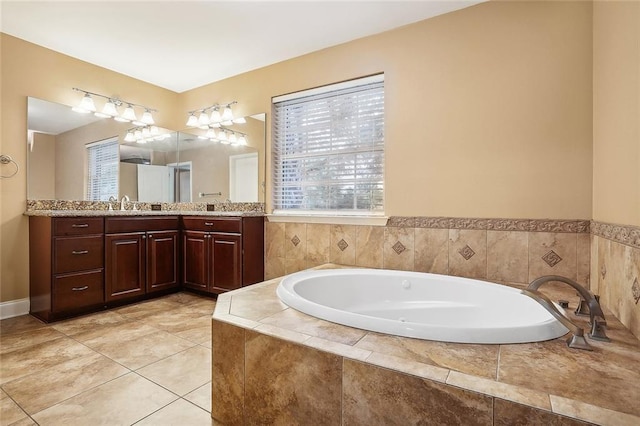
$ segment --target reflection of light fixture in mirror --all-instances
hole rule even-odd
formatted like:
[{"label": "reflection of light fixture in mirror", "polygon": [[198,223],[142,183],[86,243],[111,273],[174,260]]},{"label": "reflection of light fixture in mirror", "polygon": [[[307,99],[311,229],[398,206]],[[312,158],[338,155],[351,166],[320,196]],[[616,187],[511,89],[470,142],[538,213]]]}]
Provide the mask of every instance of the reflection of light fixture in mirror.
[{"label": "reflection of light fixture in mirror", "polygon": [[209,128],[206,133],[206,138],[208,138],[213,139],[217,137],[215,130],[213,128]]},{"label": "reflection of light fixture in mirror", "polygon": [[133,131],[129,130],[126,135],[124,139],[125,142],[132,142],[136,141],[136,138]]},{"label": "reflection of light fixture in mirror", "polygon": [[[75,112],[85,113],[94,112],[96,116],[107,118],[110,117],[117,121],[124,122],[132,121],[136,125],[150,125],[155,123],[151,113],[157,110],[141,105],[126,101],[77,88],[74,87],[72,90],[85,93],[79,105],[72,108]],[[96,108],[92,97],[99,97],[107,100],[100,112],[96,112]],[[133,107],[139,107],[145,110],[140,121],[138,121]],[[127,106],[122,115],[119,114],[118,107],[124,104],[126,102]]]},{"label": "reflection of light fixture in mirror", "polygon": [[145,138],[149,138],[151,136],[151,132],[149,128],[150,127],[144,127],[142,130],[142,136]]},{"label": "reflection of light fixture in mirror", "polygon": [[241,135],[238,139],[238,145],[246,146],[247,144],[247,143],[245,135]]},{"label": "reflection of light fixture in mirror", "polygon": [[215,107],[214,107],[212,112],[211,115],[211,122],[216,124],[221,122],[222,120],[218,105]]},{"label": "reflection of light fixture in mirror", "polygon": [[222,129],[218,134],[217,140],[218,139],[223,143],[227,141],[227,135],[224,129]]},{"label": "reflection of light fixture in mirror", "polygon": [[231,132],[228,139],[229,143],[234,144],[237,142],[237,137],[235,133],[233,132]]},{"label": "reflection of light fixture in mirror", "polygon": [[197,127],[199,123],[198,120],[198,118],[196,117],[194,112],[191,112],[187,121],[186,126],[191,127]]},{"label": "reflection of light fixture in mirror", "polygon": [[134,131],[134,136],[136,140],[139,140],[143,138],[142,130],[138,129]]},{"label": "reflection of light fixture in mirror", "polygon": [[152,126],[151,125],[150,130],[151,135],[155,135],[154,136],[159,134],[159,128],[156,126]]},{"label": "reflection of light fixture in mirror", "polygon": [[231,125],[233,121],[233,113],[231,107],[232,103],[225,106],[225,107],[222,114],[222,120],[221,120],[223,125]]},{"label": "reflection of light fixture in mirror", "polygon": [[246,122],[246,121],[245,117],[237,117],[233,119],[233,123],[238,124],[245,124]]},{"label": "reflection of light fixture in mirror", "polygon": [[86,113],[95,112],[96,108],[93,100],[90,94],[86,92],[85,93],[85,94],[81,100],[80,104],[77,106],[72,108],[73,111],[81,113]]}]

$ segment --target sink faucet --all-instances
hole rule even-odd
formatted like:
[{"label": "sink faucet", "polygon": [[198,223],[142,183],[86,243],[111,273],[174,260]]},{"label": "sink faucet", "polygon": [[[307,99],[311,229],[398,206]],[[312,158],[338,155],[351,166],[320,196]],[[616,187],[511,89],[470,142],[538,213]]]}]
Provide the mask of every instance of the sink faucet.
[{"label": "sink faucet", "polygon": [[112,203],[117,202],[117,200],[114,196],[110,196],[108,201],[109,203],[108,211],[113,211],[113,207]]},{"label": "sink faucet", "polygon": [[120,205],[120,209],[121,211],[125,211],[126,210],[125,206],[125,202],[129,202],[130,200],[129,196],[125,195],[121,198]]},{"label": "sink faucet", "polygon": [[588,334],[590,338],[602,341],[610,341],[605,332],[606,325],[607,325],[605,317],[597,298],[592,292],[571,279],[565,277],[554,275],[546,275],[538,278],[531,282],[527,289],[537,291],[540,286],[548,282],[556,281],[564,283],[575,289],[583,300],[587,303],[589,310],[591,332]]}]

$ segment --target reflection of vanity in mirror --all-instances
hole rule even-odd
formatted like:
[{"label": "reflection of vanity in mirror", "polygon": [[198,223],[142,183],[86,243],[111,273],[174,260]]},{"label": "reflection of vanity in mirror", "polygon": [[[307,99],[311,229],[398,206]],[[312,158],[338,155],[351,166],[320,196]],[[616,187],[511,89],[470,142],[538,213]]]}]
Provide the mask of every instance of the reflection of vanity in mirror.
[{"label": "reflection of vanity in mirror", "polygon": [[[246,136],[246,145],[217,142],[205,137],[205,132],[197,128],[178,132],[159,128],[141,142],[126,142],[127,133],[135,129],[134,125],[74,112],[67,106],[32,98],[28,98],[28,183],[27,198],[33,200],[82,200],[107,201],[111,193],[119,199],[127,194],[131,201],[156,203],[163,202],[193,202],[212,203],[228,201],[235,202],[264,202],[265,158],[265,130],[264,113],[246,118],[246,123],[230,125],[230,130]],[[89,148],[117,142],[117,156],[104,161],[106,182],[110,177],[114,184],[103,183],[107,190],[101,191],[89,188]]]}]

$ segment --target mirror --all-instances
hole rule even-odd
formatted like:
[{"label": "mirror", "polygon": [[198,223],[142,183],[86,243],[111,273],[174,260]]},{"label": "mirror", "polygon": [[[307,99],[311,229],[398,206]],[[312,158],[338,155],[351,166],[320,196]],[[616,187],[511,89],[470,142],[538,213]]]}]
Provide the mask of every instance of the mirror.
[{"label": "mirror", "polygon": [[[128,195],[131,201],[148,202],[264,202],[265,160],[265,113],[246,118],[247,123],[230,126],[231,130],[246,135],[247,146],[225,144],[204,139],[205,131],[198,129],[176,132],[160,128],[156,138],[145,143],[125,142],[126,132],[134,127],[131,123],[120,123],[111,119],[73,112],[70,107],[30,97],[28,101],[27,176],[27,198],[33,200],[89,200],[87,194],[89,162],[88,147],[112,140],[118,140],[117,178],[117,198]],[[96,197],[105,202],[108,196],[100,195]]]}]

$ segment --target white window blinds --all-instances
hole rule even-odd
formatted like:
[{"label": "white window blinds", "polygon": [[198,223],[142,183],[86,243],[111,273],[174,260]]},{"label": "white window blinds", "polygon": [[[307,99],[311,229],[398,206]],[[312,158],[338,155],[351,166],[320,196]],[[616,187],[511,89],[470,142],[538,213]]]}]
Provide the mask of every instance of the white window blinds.
[{"label": "white window blinds", "polygon": [[110,196],[118,197],[119,154],[119,145],[117,137],[87,145],[87,168],[88,174],[87,181],[86,200],[93,201],[108,201]]},{"label": "white window blinds", "polygon": [[273,147],[273,191],[274,213],[362,214],[366,215],[383,214],[384,190],[384,76],[379,75],[274,98]]}]

